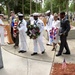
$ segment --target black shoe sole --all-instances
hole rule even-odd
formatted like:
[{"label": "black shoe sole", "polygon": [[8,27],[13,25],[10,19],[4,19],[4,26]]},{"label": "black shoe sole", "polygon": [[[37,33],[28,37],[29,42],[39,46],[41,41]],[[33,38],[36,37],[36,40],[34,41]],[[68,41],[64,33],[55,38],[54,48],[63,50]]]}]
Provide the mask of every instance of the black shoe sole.
[{"label": "black shoe sole", "polygon": [[61,56],[61,54],[57,54],[56,56]]},{"label": "black shoe sole", "polygon": [[19,53],[26,53],[26,51],[19,51]]},{"label": "black shoe sole", "polygon": [[38,53],[34,53],[32,54],[31,55],[31,56],[38,55]]},{"label": "black shoe sole", "polygon": [[45,44],[48,46],[53,46],[50,44]]},{"label": "black shoe sole", "polygon": [[70,55],[70,53],[64,53],[62,54],[69,55]]},{"label": "black shoe sole", "polygon": [[4,66],[0,67],[0,69],[4,68],[2,67]]},{"label": "black shoe sole", "polygon": [[44,54],[46,52],[44,51],[41,53]]}]

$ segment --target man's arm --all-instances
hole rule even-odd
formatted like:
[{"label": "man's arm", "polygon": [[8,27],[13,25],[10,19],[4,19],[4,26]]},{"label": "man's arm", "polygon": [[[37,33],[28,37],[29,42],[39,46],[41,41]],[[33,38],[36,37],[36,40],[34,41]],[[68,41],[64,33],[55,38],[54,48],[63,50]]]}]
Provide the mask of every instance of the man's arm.
[{"label": "man's arm", "polygon": [[65,22],[66,26],[66,27],[65,34],[67,34],[70,30],[70,24],[69,20],[66,20],[66,24]]},{"label": "man's arm", "polygon": [[0,26],[4,26],[6,25],[0,24]]}]

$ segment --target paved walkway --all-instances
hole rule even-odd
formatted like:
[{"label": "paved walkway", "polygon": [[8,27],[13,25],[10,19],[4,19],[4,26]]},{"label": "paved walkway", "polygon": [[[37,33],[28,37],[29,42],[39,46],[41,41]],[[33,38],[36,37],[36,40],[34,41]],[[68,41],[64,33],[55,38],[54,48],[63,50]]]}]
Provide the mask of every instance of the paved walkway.
[{"label": "paved walkway", "polygon": [[[45,45],[47,42],[48,41],[44,38],[43,37],[44,41],[43,40],[45,48],[46,49],[46,53],[42,55],[39,49],[39,55],[35,56],[31,56],[31,53],[33,53],[33,42],[32,44],[33,40],[31,40],[27,37],[28,50],[27,53],[21,54],[22,53],[18,53],[19,47],[18,49],[14,49],[13,45],[9,45],[7,44],[4,46],[2,46],[2,51],[4,66],[4,68],[0,70],[0,75],[49,75],[50,73],[50,71],[52,63],[54,52],[53,52],[50,54],[49,54],[51,51],[50,47]],[[5,41],[7,41],[7,38],[5,38]]]},{"label": "paved walkway", "polygon": [[[52,46],[46,46],[47,41],[43,36],[44,42],[43,40],[45,48],[46,52],[46,53],[42,55],[39,49],[39,55],[35,56],[31,56],[31,53],[33,53],[33,43],[31,42],[34,42],[27,37],[28,50],[27,53],[21,54],[22,53],[18,53],[19,47],[18,49],[14,49],[13,45],[10,45],[6,44],[6,46],[2,46],[2,51],[4,66],[4,68],[0,70],[0,75],[49,75],[51,68],[55,52],[50,50],[52,49]],[[62,63],[63,59],[65,58],[67,63],[72,62],[70,63],[75,63],[75,59],[74,61],[75,55],[75,49],[74,51],[75,47],[74,44],[75,46],[75,41],[74,39],[72,40],[68,40],[69,46],[70,46],[71,54],[72,55],[63,55],[59,57],[56,57],[55,55],[54,63]],[[57,48],[57,52],[59,48],[59,47],[58,45]]]},{"label": "paved walkway", "polygon": [[[29,59],[20,57],[12,54],[2,49],[3,59],[4,64],[4,68],[0,70],[0,75],[49,75],[50,71],[51,63],[47,62],[40,61],[34,60]],[[46,70],[48,71],[45,71]]]}]

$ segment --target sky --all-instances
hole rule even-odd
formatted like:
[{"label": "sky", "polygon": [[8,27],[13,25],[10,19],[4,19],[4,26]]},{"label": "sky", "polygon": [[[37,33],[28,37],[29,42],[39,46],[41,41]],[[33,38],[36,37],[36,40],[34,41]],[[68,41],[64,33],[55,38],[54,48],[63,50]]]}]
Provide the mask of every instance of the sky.
[{"label": "sky", "polygon": [[40,3],[42,1],[42,8],[44,8],[44,0],[33,0],[35,2]]}]

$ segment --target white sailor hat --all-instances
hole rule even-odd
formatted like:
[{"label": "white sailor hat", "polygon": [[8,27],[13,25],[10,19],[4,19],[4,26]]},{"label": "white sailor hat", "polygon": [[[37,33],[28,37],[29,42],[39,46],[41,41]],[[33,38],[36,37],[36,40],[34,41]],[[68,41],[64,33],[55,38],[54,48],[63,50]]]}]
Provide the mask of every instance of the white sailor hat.
[{"label": "white sailor hat", "polygon": [[50,10],[49,10],[44,13],[46,14],[50,13]]},{"label": "white sailor hat", "polygon": [[20,17],[23,17],[24,15],[20,13],[18,13],[19,18]]},{"label": "white sailor hat", "polygon": [[39,16],[39,13],[33,13],[33,16]]},{"label": "white sailor hat", "polygon": [[56,13],[54,13],[54,16],[58,16],[58,14]]},{"label": "white sailor hat", "polygon": [[4,17],[4,14],[0,14],[0,16]]}]

